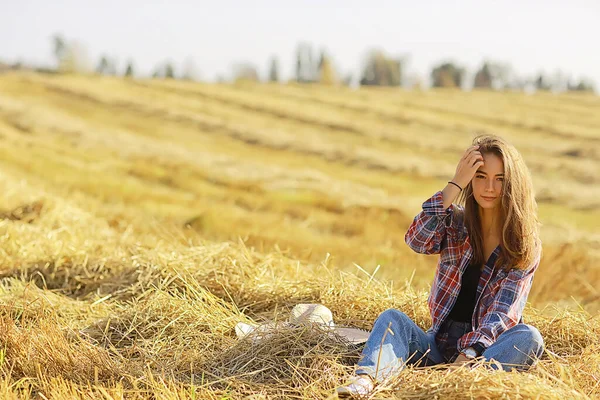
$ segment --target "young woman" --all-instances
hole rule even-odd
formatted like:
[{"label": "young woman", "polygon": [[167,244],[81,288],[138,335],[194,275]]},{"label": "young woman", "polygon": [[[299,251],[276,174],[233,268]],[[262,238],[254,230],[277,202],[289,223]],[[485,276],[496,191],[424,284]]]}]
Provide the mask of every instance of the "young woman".
[{"label": "young woman", "polygon": [[[364,395],[372,391],[376,383],[399,373],[407,363],[425,366],[446,363],[458,365],[478,359],[498,362],[486,364],[494,368],[526,370],[543,352],[543,340],[538,330],[522,322],[522,313],[541,255],[541,244],[538,233],[537,207],[529,171],[518,151],[499,136],[486,135],[476,137],[459,162],[453,179],[440,191],[423,203],[422,210],[415,218],[405,236],[406,243],[415,251],[422,254],[441,254],[428,302],[433,324],[426,333],[401,311],[390,309],[383,312],[377,319],[362,354],[355,376],[349,385],[338,388],[339,395]],[[452,204],[457,199],[461,205]]]}]

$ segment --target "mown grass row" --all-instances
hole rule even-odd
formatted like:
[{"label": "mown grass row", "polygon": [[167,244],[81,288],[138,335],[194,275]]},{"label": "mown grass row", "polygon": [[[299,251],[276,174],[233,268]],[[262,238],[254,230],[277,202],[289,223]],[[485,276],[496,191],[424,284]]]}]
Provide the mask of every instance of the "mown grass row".
[{"label": "mown grass row", "polygon": [[[443,183],[439,180],[380,170],[367,170],[333,159],[322,160],[319,155],[296,154],[293,148],[265,148],[252,141],[238,141],[220,133],[227,127],[218,122],[214,132],[191,122],[198,118],[212,118],[201,105],[187,104],[189,97],[142,87],[119,81],[102,81],[102,85],[94,85],[93,79],[61,78],[58,83],[30,77],[17,80],[10,97],[24,110],[31,105],[36,106],[34,119],[32,111],[4,113],[8,133],[26,125],[30,134],[13,133],[13,149],[4,148],[6,160],[56,183],[74,188],[108,201],[119,198],[132,202],[155,215],[169,218],[182,226],[188,226],[213,239],[228,240],[242,236],[252,245],[268,250],[276,245],[301,259],[317,261],[330,252],[340,267],[349,268],[355,262],[370,270],[381,263],[383,275],[400,281],[411,276],[416,268],[416,282],[425,284],[430,279],[433,261],[416,257],[402,245],[404,229],[422,201]],[[582,241],[580,246],[573,246],[586,254],[593,252],[588,232],[594,232],[594,210],[576,211],[559,203],[542,204],[541,212],[547,235],[553,239],[546,248],[550,254],[562,251],[566,229],[573,240]],[[249,123],[257,120],[251,111],[243,134],[263,131]],[[593,276],[595,269],[586,267],[592,258],[583,258],[583,265],[577,264],[587,278]],[[566,271],[562,264],[553,263],[552,271]],[[589,289],[581,289],[581,297],[590,299]],[[217,108],[223,113],[226,108],[222,101],[217,101]],[[237,111],[232,120],[243,120],[243,113]],[[560,272],[548,272],[550,277],[558,278]],[[223,92],[241,92],[239,88],[227,89]],[[89,180],[90,176],[102,176],[100,180]],[[190,109],[184,119],[181,109]],[[257,96],[256,101],[262,104],[265,100]]]}]

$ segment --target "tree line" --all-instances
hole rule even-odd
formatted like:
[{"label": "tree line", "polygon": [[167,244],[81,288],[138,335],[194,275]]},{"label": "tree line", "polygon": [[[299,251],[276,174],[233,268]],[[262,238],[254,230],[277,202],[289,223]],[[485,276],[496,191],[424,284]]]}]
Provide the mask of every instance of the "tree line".
[{"label": "tree line", "polygon": [[[309,43],[301,43],[297,46],[294,56],[294,72],[291,80],[300,83],[318,83],[328,85],[338,84],[367,86],[408,87],[422,87],[426,84],[423,78],[406,72],[407,57],[393,57],[380,50],[369,50],[358,74],[339,74],[330,55],[323,50],[317,53]],[[550,75],[540,73],[535,76],[525,77],[518,74],[509,64],[487,60],[475,71],[470,71],[456,62],[441,62],[433,67],[429,74],[430,86],[437,88],[475,88],[501,90],[520,90],[595,91],[594,83],[586,79],[573,80],[561,72]],[[69,42],[60,35],[54,35],[52,39],[53,52],[56,59],[57,68],[55,72],[79,72],[85,70],[104,75],[120,75],[133,78],[136,74],[134,62],[129,60],[120,72],[117,67],[115,60],[105,54],[101,56],[95,68],[89,65],[84,48],[76,43]],[[199,80],[198,70],[193,60],[187,59],[178,72],[173,62],[166,61],[156,66],[151,77],[161,78]],[[232,80],[261,81],[257,67],[249,63],[237,63],[232,66]],[[282,80],[279,61],[274,57],[270,60],[265,80],[278,83]]]}]

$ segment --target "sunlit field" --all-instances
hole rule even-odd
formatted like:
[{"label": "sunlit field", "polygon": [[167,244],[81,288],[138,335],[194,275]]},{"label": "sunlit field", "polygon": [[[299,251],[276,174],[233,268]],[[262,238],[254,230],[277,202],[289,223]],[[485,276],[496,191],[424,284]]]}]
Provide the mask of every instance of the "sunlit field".
[{"label": "sunlit field", "polygon": [[369,329],[380,312],[390,307],[401,309],[426,330],[430,323],[426,300],[437,257],[414,254],[403,241],[406,229],[425,201],[453,176],[457,161],[477,133],[497,133],[520,149],[533,175],[542,226],[543,256],[523,319],[539,328],[547,344],[543,359],[528,373],[490,372],[484,369],[409,368],[399,378],[382,386],[373,398],[600,398],[600,97],[585,94],[507,93],[485,91],[365,89],[289,84],[211,84],[169,80],[141,80],[23,73],[0,75],[0,398],[87,399],[152,398],[156,399],[327,398],[352,370],[361,350],[317,330],[284,330],[260,343],[237,339],[234,328],[237,322],[256,323],[287,318],[290,308],[299,303],[322,303],[332,310],[336,323]]}]

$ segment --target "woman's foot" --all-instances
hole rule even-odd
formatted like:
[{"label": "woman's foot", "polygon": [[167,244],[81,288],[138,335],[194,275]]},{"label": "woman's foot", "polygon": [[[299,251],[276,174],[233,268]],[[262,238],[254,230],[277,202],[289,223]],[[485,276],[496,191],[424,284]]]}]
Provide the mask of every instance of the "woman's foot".
[{"label": "woman's foot", "polygon": [[346,397],[365,396],[372,392],[374,388],[374,383],[372,379],[369,375],[359,375],[354,377],[347,385],[339,387],[336,390],[339,397]]}]

